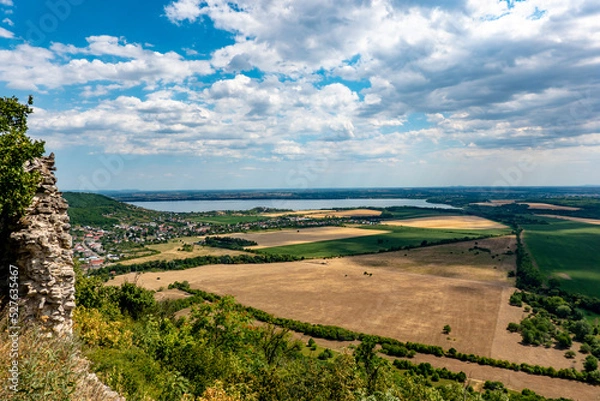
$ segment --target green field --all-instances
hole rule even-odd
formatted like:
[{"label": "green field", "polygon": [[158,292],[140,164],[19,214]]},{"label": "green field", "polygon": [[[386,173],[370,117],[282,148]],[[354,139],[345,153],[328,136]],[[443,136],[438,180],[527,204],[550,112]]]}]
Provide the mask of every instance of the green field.
[{"label": "green field", "polygon": [[260,249],[260,253],[279,254],[285,254],[299,257],[314,258],[357,255],[388,250],[393,247],[414,247],[422,245],[423,241],[433,243],[445,240],[464,239],[462,238],[475,239],[483,236],[509,234],[510,230],[506,229],[486,230],[430,229],[396,226],[378,225],[376,226],[362,226],[361,228],[369,229],[386,230],[391,232],[384,234],[315,242],[303,244],[282,246]]},{"label": "green field", "polygon": [[429,217],[440,216],[455,215],[459,215],[463,214],[461,210],[451,209],[437,209],[427,208],[407,207],[391,207],[384,209],[386,219],[407,219]]},{"label": "green field", "polygon": [[560,280],[561,288],[567,291],[576,292],[598,297],[600,293],[600,226],[548,218],[542,218],[550,224],[536,224],[524,225],[524,242],[533,259],[545,277],[555,277]]},{"label": "green field", "polygon": [[216,215],[214,216],[190,216],[186,217],[189,221],[223,225],[232,224],[236,224],[270,220],[270,218],[268,217],[257,215]]}]

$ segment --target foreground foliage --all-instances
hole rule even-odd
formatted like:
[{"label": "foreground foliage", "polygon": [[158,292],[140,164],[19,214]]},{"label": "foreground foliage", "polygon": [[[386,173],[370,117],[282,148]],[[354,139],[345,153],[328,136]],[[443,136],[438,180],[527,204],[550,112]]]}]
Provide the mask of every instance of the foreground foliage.
[{"label": "foreground foliage", "polygon": [[475,393],[461,383],[445,381],[436,387],[438,380],[464,380],[464,376],[426,366],[401,365],[396,367],[375,353],[376,338],[365,338],[353,354],[337,354],[330,351],[321,353],[319,359],[304,355],[301,351],[304,345],[290,340],[290,332],[272,324],[256,325],[253,311],[242,308],[232,298],[196,293],[189,318],[172,318],[172,312],[191,303],[188,299],[163,303],[155,302],[150,292],[125,283],[122,287],[104,287],[100,278],[79,276],[77,292],[81,310],[77,314],[77,330],[84,344],[85,353],[93,361],[95,369],[103,380],[130,400],[258,400],[501,400],[545,400],[537,395],[509,394],[504,388],[488,390],[483,394]]},{"label": "foreground foliage", "polygon": [[[7,318],[3,313],[0,325],[0,366],[4,367],[0,371],[0,399],[16,401],[59,401],[70,400],[107,401],[107,396],[104,390],[104,385],[88,376],[88,363],[80,357],[80,344],[69,339],[47,338],[34,327],[23,328],[19,330],[18,349],[19,359],[13,358],[15,350],[13,340],[16,338],[11,336],[6,326]],[[18,382],[10,369],[15,360],[18,360]]]}]

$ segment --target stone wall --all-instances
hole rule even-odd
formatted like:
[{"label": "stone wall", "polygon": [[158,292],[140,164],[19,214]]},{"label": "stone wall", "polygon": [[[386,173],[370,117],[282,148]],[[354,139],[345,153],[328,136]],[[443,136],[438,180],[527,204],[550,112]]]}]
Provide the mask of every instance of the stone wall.
[{"label": "stone wall", "polygon": [[21,303],[20,314],[24,324],[36,320],[47,332],[62,335],[72,335],[72,312],[75,305],[75,277],[72,256],[72,241],[69,220],[67,213],[68,204],[63,198],[56,185],[54,154],[39,158],[24,166],[27,171],[37,170],[42,176],[41,183],[25,215],[20,221],[19,230],[11,234],[11,244],[15,258],[14,264],[19,267],[19,278],[21,293]]}]

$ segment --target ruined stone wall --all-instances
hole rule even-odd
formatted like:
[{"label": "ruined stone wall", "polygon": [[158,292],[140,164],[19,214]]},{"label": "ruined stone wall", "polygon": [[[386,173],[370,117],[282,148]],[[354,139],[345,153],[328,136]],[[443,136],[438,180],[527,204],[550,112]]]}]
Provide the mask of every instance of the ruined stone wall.
[{"label": "ruined stone wall", "polygon": [[11,234],[11,246],[16,259],[14,263],[19,269],[19,278],[21,293],[21,316],[24,323],[35,321],[48,331],[61,336],[72,334],[72,311],[75,306],[75,277],[72,256],[72,241],[69,220],[67,213],[68,204],[63,198],[56,185],[54,154],[47,157],[41,157],[26,165],[25,169],[29,171],[35,170],[41,174],[42,179],[30,206],[21,220],[19,230]]}]

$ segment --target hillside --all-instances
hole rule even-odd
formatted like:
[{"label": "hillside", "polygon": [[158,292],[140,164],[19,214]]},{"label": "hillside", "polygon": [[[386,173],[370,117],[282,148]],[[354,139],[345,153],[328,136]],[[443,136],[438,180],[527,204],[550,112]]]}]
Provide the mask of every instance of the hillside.
[{"label": "hillside", "polygon": [[124,203],[115,200],[103,195],[89,193],[69,192],[63,194],[69,205],[68,213],[73,226],[85,226],[108,227],[129,220],[150,221],[161,213],[148,210]]}]

